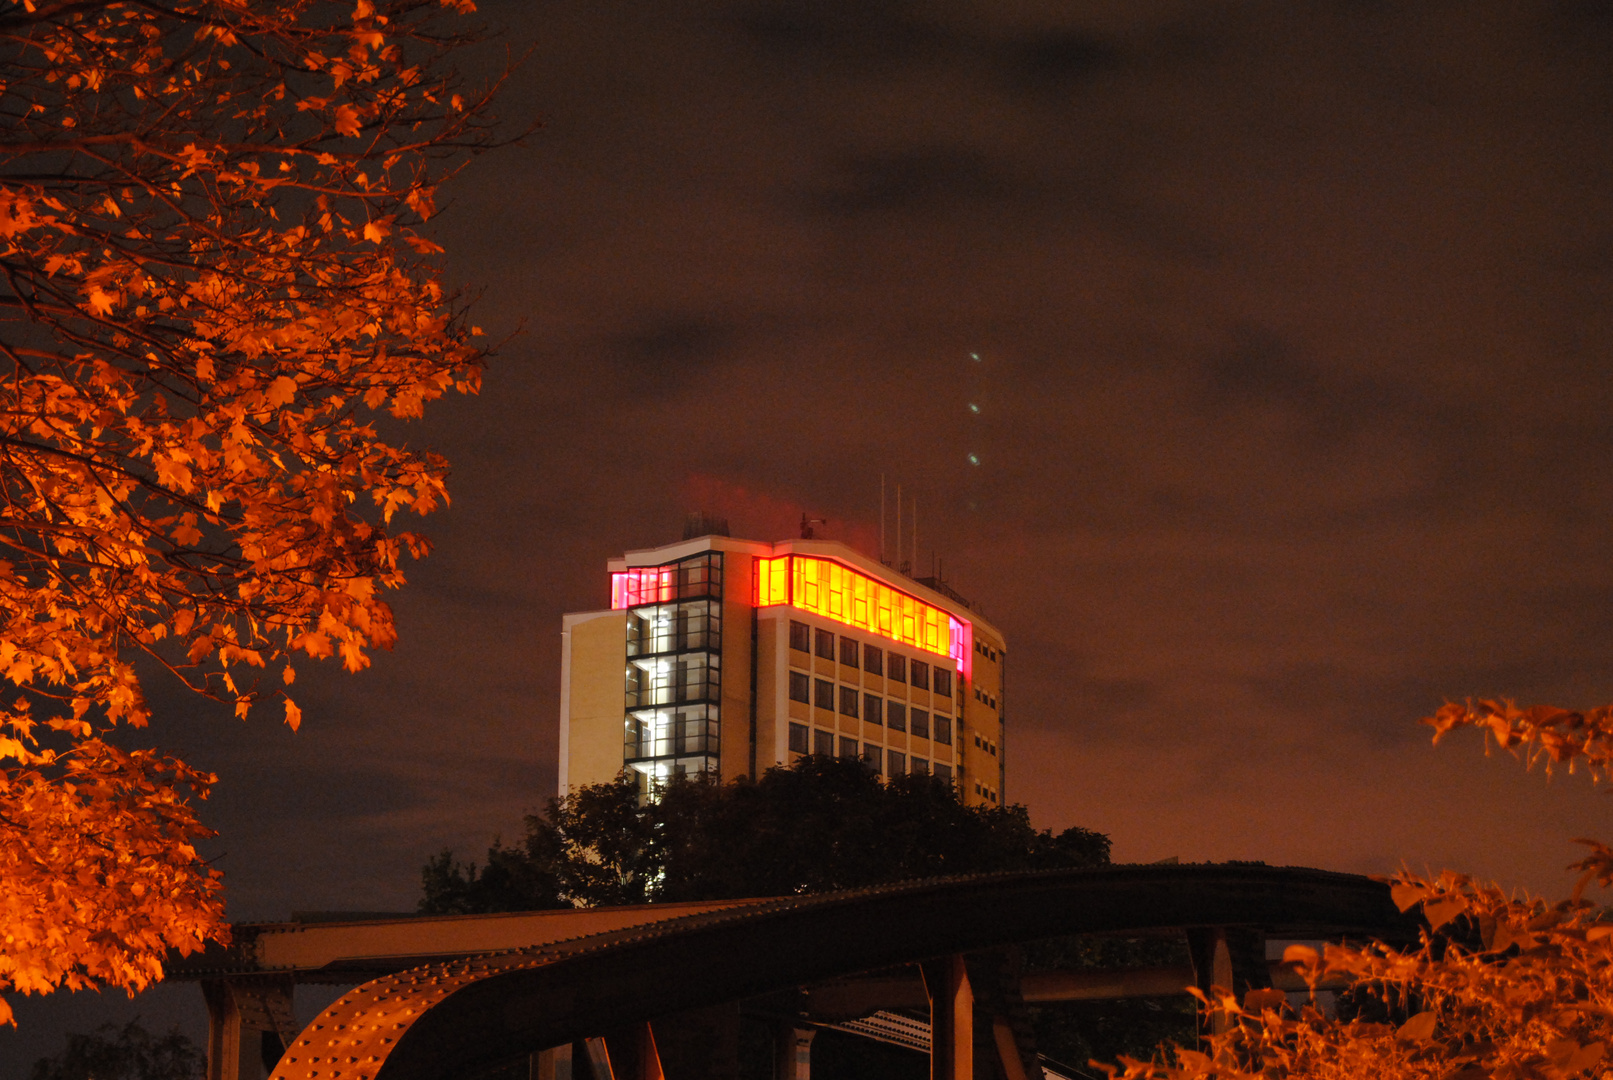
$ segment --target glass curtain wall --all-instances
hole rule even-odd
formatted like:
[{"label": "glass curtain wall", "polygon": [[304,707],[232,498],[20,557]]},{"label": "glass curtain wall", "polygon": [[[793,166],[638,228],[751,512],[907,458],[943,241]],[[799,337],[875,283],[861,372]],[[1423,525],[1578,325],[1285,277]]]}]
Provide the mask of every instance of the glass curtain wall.
[{"label": "glass curtain wall", "polygon": [[672,589],[660,588],[659,602],[630,607],[627,612],[625,764],[638,775],[641,791],[649,792],[654,782],[692,773],[717,772],[720,728],[722,553],[707,552],[658,568],[671,571]]}]

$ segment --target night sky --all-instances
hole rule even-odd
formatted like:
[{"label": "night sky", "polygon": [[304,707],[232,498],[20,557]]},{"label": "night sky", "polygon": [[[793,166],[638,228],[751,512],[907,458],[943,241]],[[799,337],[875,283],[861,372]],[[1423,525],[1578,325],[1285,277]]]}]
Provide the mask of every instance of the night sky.
[{"label": "night sky", "polygon": [[[245,724],[156,684],[154,739],[221,777],[206,806],[235,919],[276,919],[306,909],[412,910],[424,860],[445,846],[478,858],[495,833],[510,841],[553,791],[561,612],[607,606],[606,558],[678,539],[688,511],[727,515],[736,537],[786,539],[804,512],[829,520],[819,533],[876,552],[881,478],[917,501],[919,552],[1008,636],[1008,795],[1042,827],[1089,826],[1112,836],[1116,861],[1253,859],[1371,873],[1449,865],[1559,895],[1576,835],[1610,836],[1610,805],[1579,776],[1546,780],[1462,737],[1433,750],[1416,719],[1472,693],[1582,706],[1613,702],[1609,347],[1613,324],[1613,5],[1587,0],[1535,3],[887,2],[883,1],[482,4],[506,37],[468,60],[474,73],[531,48],[498,110],[514,127],[541,116],[541,132],[474,165],[453,187],[436,229],[454,280],[483,291],[476,319],[505,344],[479,396],[437,404],[410,435],[453,461],[453,508],[421,523],[437,548],[395,600],[401,643],[360,677],[300,668],[301,733],[263,716]],[[0,1033],[6,1076],[104,1016],[201,1025],[200,993],[180,985],[130,1003],[120,994],[18,1002],[21,1031]]]}]

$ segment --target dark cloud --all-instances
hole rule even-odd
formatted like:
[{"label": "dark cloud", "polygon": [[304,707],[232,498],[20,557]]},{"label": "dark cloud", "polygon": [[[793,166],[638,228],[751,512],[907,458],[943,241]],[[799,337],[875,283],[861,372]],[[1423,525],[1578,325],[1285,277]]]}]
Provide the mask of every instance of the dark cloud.
[{"label": "dark cloud", "polygon": [[1067,93],[1095,75],[1116,65],[1123,58],[1120,50],[1112,43],[1080,30],[1061,30],[1016,38],[1005,43],[999,51],[998,68],[1006,83],[1013,89],[1043,93]]},{"label": "dark cloud", "polygon": [[626,382],[622,389],[626,396],[633,397],[647,393],[665,394],[692,389],[696,380],[721,361],[734,345],[737,334],[736,328],[718,319],[695,313],[671,313],[642,318],[629,330],[608,335],[604,343],[605,354],[619,367]]},{"label": "dark cloud", "polygon": [[923,6],[906,0],[828,0],[810,3],[788,0],[747,5],[729,15],[745,38],[769,54],[820,69],[825,64],[877,70],[935,57],[955,46],[955,38],[916,12]]},{"label": "dark cloud", "polygon": [[936,147],[903,150],[889,153],[856,155],[842,161],[825,188],[807,197],[808,207],[832,215],[852,217],[874,214],[955,212],[960,205],[1001,200],[1009,197],[1013,187],[984,156],[964,149]]},{"label": "dark cloud", "polygon": [[1428,417],[1438,413],[1431,403],[1419,399],[1412,388],[1372,375],[1326,369],[1306,354],[1303,348],[1260,326],[1244,325],[1234,328],[1226,345],[1212,353],[1204,365],[1210,410],[1224,415],[1225,410],[1250,407],[1274,409],[1292,413],[1297,421],[1296,440],[1315,438],[1332,441],[1355,435],[1365,428],[1390,424],[1414,417]]}]

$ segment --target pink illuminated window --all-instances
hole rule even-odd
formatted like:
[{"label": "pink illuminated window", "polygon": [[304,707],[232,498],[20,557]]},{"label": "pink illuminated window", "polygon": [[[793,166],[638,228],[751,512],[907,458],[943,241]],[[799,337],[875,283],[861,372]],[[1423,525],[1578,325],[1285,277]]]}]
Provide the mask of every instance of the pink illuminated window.
[{"label": "pink illuminated window", "polygon": [[666,602],[676,599],[676,568],[670,566],[635,569],[612,573],[612,609],[621,609],[646,604]]}]

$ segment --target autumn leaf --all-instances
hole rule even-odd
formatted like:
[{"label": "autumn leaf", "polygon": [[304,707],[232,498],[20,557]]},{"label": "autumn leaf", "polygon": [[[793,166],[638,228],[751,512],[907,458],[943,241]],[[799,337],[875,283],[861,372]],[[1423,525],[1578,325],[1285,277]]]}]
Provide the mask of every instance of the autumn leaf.
[{"label": "autumn leaf", "polygon": [[360,123],[358,111],[351,105],[343,104],[337,106],[334,111],[334,125],[337,132],[344,136],[356,136],[360,130]]},{"label": "autumn leaf", "polygon": [[1287,996],[1284,991],[1271,988],[1263,989],[1252,989],[1246,992],[1241,1007],[1247,1013],[1258,1014],[1266,1010],[1279,1010],[1287,1004]]},{"label": "autumn leaf", "polygon": [[1437,900],[1424,902],[1423,909],[1424,914],[1432,929],[1438,929],[1466,911],[1468,906],[1466,900],[1459,896],[1448,896]]},{"label": "autumn leaf", "polygon": [[273,380],[268,389],[266,396],[269,403],[274,406],[282,406],[290,404],[296,398],[297,390],[296,382],[291,377],[282,375]]},{"label": "autumn leaf", "polygon": [[1422,1011],[1413,1016],[1395,1030],[1395,1038],[1403,1041],[1416,1042],[1425,1042],[1433,1037],[1438,1016],[1432,1011]]}]

